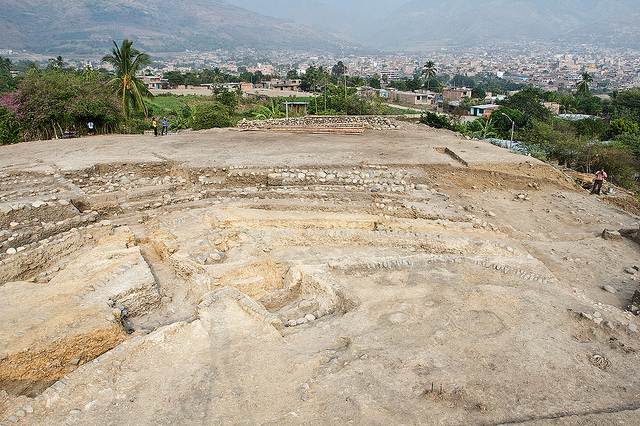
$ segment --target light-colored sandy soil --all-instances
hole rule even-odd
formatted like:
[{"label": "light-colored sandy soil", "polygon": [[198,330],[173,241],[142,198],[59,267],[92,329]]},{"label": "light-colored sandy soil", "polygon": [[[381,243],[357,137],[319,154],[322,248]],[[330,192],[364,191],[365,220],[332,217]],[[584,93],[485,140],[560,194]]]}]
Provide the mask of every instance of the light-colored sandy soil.
[{"label": "light-colored sandy soil", "polygon": [[[296,134],[219,129],[158,137],[110,135],[60,141],[43,141],[0,147],[0,297],[6,308],[0,311],[0,420],[6,424],[281,424],[598,425],[637,424],[640,411],[640,320],[627,310],[637,286],[639,256],[637,203],[619,194],[595,196],[578,187],[562,173],[538,161],[489,144],[419,125],[400,123],[398,130],[367,130],[361,135]],[[622,231],[605,240],[603,230]]]}]

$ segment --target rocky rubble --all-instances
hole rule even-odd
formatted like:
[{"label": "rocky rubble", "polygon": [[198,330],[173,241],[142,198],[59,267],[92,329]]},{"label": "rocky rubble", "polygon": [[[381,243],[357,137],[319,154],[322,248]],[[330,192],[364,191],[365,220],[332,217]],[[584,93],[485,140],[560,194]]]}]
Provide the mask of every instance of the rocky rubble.
[{"label": "rocky rubble", "polygon": [[285,127],[310,128],[308,129],[321,128],[336,128],[359,127],[376,130],[385,130],[396,129],[398,126],[391,119],[378,116],[308,116],[296,118],[257,120],[248,120],[244,119],[237,123],[237,128],[241,130],[270,130]]}]

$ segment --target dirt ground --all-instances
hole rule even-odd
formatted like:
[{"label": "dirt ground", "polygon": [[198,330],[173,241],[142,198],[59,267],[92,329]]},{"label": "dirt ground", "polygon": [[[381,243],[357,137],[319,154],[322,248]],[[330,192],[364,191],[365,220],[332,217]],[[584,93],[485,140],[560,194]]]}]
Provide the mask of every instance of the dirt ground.
[{"label": "dirt ground", "polygon": [[387,424],[492,425],[507,424],[600,425],[637,424],[640,411],[640,320],[629,309],[640,275],[637,202],[617,189],[611,195],[593,196],[559,171],[543,163],[484,142],[401,121],[397,130],[366,130],[362,135],[298,134],[219,129],[162,136],[101,135],[73,140],[43,141],[0,147],[0,297],[9,307],[0,312],[0,423],[5,424]]}]

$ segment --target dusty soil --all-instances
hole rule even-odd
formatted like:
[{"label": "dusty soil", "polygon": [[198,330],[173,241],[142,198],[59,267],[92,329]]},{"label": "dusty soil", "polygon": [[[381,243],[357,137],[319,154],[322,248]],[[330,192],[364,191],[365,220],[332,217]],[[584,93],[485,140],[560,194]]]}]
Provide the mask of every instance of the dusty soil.
[{"label": "dusty soil", "polygon": [[621,193],[594,197],[552,167],[487,143],[419,125],[400,123],[398,130],[366,130],[361,136],[246,132],[222,129],[157,137],[110,135],[68,140],[34,142],[0,148],[0,296],[7,308],[0,311],[0,418],[5,424],[521,424],[599,425],[636,424],[640,412],[639,319],[628,309],[639,276],[638,203]]}]

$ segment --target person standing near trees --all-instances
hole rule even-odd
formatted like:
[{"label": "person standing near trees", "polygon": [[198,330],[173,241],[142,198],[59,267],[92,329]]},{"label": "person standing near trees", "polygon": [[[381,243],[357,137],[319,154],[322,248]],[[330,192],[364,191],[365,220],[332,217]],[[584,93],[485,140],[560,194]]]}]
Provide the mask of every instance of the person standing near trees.
[{"label": "person standing near trees", "polygon": [[154,132],[154,136],[158,137],[157,136],[157,123],[155,117],[153,117],[152,120],[152,127]]},{"label": "person standing near trees", "polygon": [[89,121],[88,124],[89,131],[89,135],[94,135],[94,123],[91,121]]},{"label": "person standing near trees", "polygon": [[602,168],[596,172],[595,177],[594,184],[592,189],[591,194],[597,193],[599,195],[601,194],[601,190],[603,182],[607,177],[604,167]]},{"label": "person standing near trees", "polygon": [[161,135],[165,135],[168,134],[168,122],[165,116],[162,121],[162,128]]}]

